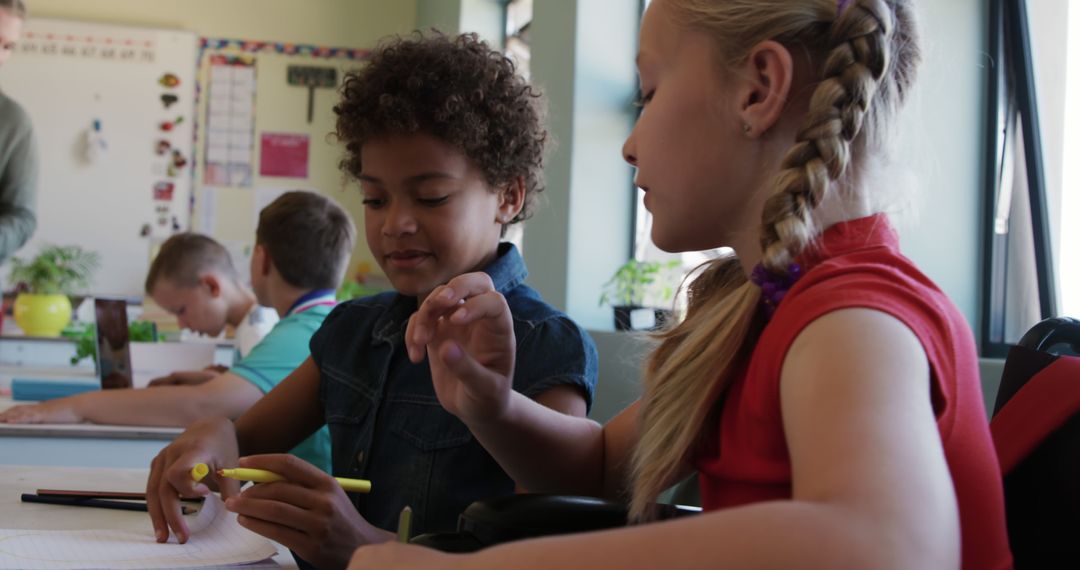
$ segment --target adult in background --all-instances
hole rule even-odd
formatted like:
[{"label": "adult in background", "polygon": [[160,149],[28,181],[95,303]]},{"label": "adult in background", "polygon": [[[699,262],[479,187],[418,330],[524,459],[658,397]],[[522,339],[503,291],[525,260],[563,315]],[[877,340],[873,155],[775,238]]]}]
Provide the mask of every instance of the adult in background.
[{"label": "adult in background", "polygon": [[[38,156],[30,118],[20,105],[5,95],[0,88],[0,265],[29,240],[36,227],[35,205],[38,170]],[[4,64],[12,54],[20,35],[27,12],[24,0],[0,0],[0,67]],[[3,320],[3,311],[0,311],[0,326]]]}]

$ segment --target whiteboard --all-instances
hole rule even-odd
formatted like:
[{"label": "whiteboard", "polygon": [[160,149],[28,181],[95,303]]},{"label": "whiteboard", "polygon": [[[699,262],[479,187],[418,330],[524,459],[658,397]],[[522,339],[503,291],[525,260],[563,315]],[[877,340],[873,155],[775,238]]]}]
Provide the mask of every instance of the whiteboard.
[{"label": "whiteboard", "polygon": [[[99,253],[102,260],[89,293],[141,297],[152,248],[176,231],[190,228],[196,56],[198,43],[195,33],[35,18],[27,21],[18,49],[0,71],[0,89],[23,106],[31,117],[38,143],[41,167],[38,189],[38,227],[32,240],[15,255],[25,258],[35,255],[41,244],[77,244]],[[96,155],[90,154],[87,134],[98,120],[105,149]],[[165,132],[160,126],[179,117],[184,119]],[[162,94],[172,94],[177,100],[166,108]],[[174,149],[186,164],[178,168],[173,161]],[[180,82],[174,86],[162,77],[172,73]],[[169,150],[159,155],[159,141],[168,142]]]}]

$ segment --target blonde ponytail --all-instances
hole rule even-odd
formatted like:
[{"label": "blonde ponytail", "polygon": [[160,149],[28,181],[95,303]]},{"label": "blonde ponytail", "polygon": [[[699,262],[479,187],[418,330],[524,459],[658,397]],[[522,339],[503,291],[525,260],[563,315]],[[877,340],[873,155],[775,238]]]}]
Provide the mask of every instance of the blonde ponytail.
[{"label": "blonde ponytail", "polygon": [[[710,34],[723,56],[736,63],[752,46],[771,38],[787,45],[801,44],[824,58],[822,77],[810,99],[808,112],[792,148],[786,153],[763,212],[761,239],[763,269],[777,276],[787,276],[793,260],[819,234],[811,215],[833,186],[848,170],[855,157],[879,140],[880,132],[909,87],[918,58],[910,5],[903,0],[854,0],[837,15],[837,0],[724,0],[665,0],[678,25]],[[758,309],[762,290],[748,281],[736,257],[711,261],[689,288],[687,318],[679,325],[658,334],[659,345],[646,365],[638,443],[632,465],[631,517],[637,521],[650,519],[650,504],[687,467],[705,429],[715,429],[712,421],[728,386],[741,369],[758,338],[765,317]]]}]

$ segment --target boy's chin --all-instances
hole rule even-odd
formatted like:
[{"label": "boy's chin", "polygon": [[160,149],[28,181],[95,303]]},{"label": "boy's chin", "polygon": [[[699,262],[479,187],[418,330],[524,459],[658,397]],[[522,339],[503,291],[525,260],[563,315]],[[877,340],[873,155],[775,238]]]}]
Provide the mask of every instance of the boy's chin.
[{"label": "boy's chin", "polygon": [[211,337],[216,337],[221,335],[225,328],[223,324],[222,326],[216,329],[217,330],[207,328],[195,330],[198,334],[205,335]]}]

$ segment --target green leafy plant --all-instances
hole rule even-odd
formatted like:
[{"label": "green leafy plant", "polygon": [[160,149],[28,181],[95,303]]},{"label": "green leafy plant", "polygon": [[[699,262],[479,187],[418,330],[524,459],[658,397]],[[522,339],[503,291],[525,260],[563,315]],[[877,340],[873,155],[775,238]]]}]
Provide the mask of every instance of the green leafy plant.
[{"label": "green leafy plant", "polygon": [[631,259],[618,268],[609,281],[605,283],[600,300],[600,305],[623,306],[642,306],[650,295],[653,301],[668,301],[673,297],[677,280],[675,270],[680,266],[680,262],[676,260],[666,262],[652,261],[643,261]]},{"label": "green leafy plant", "polygon": [[[70,325],[61,332],[61,336],[75,340],[76,354],[70,360],[71,365],[75,365],[84,358],[96,358],[96,339],[93,324],[84,322]],[[129,339],[133,342],[157,342],[156,328],[154,322],[137,320],[129,323]]]},{"label": "green leafy plant", "polygon": [[26,284],[30,293],[47,295],[56,294],[69,294],[78,289],[87,288],[92,274],[99,265],[99,254],[87,251],[76,245],[66,246],[44,245],[36,256],[29,260],[24,260],[16,257],[12,259],[11,281]]}]

